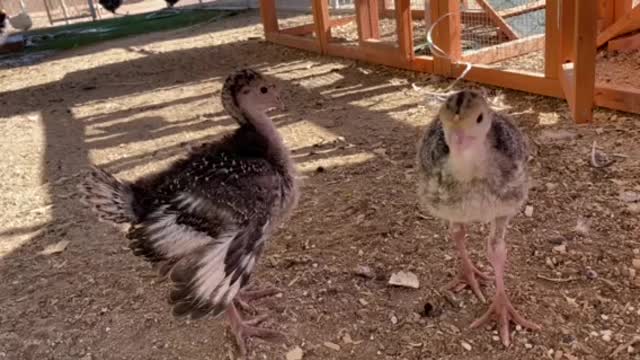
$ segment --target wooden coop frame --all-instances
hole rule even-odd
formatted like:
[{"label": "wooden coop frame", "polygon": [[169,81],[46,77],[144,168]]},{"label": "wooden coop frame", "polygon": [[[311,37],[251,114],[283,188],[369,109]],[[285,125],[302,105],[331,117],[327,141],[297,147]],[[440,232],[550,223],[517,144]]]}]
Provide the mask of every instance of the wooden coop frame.
[{"label": "wooden coop frame", "polygon": [[[328,0],[312,0],[313,23],[280,30],[276,10],[276,0],[261,0],[261,13],[266,39],[274,43],[327,55],[347,58],[409,70],[430,73],[452,78],[458,77],[467,68],[466,61],[474,64],[464,79],[485,84],[566,99],[575,122],[583,123],[592,121],[594,105],[640,114],[640,89],[606,84],[596,84],[596,55],[598,47],[608,44],[609,49],[640,48],[640,34],[616,40],[618,36],[640,29],[640,5],[632,8],[632,0],[555,0],[537,1],[496,12],[487,0],[475,0],[484,13],[461,11],[461,5],[469,0],[430,0],[424,10],[411,10],[410,0],[355,0],[355,16],[330,18]],[[462,22],[477,16],[485,16],[499,29],[509,42],[465,53],[461,50]],[[415,55],[413,40],[413,19],[427,19],[427,25],[449,13],[433,28],[433,42],[451,58]],[[545,34],[520,38],[504,19],[542,9],[545,11]],[[544,73],[493,68],[491,63],[544,49]],[[357,24],[358,44],[354,46],[332,41],[331,28],[353,22]],[[397,43],[380,41],[379,21],[382,16],[396,19]],[[394,2],[394,9],[390,9],[388,1]]]}]

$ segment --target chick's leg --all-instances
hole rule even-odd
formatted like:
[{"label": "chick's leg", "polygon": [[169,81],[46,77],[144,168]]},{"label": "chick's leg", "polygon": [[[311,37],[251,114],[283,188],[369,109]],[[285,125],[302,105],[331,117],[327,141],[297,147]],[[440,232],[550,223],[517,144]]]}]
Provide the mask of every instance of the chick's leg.
[{"label": "chick's leg", "polygon": [[249,303],[252,301],[258,300],[263,298],[273,296],[283,292],[279,289],[274,287],[262,289],[241,289],[234,300],[235,304],[242,310],[246,312],[257,313],[257,310]]},{"label": "chick's leg", "polygon": [[452,223],[450,227],[450,237],[454,240],[461,262],[460,270],[458,276],[450,283],[445,288],[459,291],[468,286],[469,286],[477,298],[485,304],[486,300],[480,288],[478,278],[482,280],[491,280],[490,276],[482,272],[474,266],[466,249],[466,242],[465,238],[466,234],[466,226],[463,224]]},{"label": "chick's leg", "polygon": [[231,326],[231,330],[234,335],[242,356],[247,355],[247,339],[251,337],[256,337],[264,340],[276,342],[277,341],[284,341],[286,338],[283,333],[273,330],[260,327],[257,326],[267,317],[263,316],[260,316],[250,320],[242,320],[242,319],[234,303],[231,303],[226,311],[227,317]]},{"label": "chick's leg", "polygon": [[492,225],[492,233],[489,239],[488,246],[488,256],[495,272],[495,276],[496,292],[491,305],[484,315],[472,323],[471,327],[474,328],[484,325],[494,318],[496,319],[501,340],[504,346],[508,347],[510,343],[510,339],[509,322],[511,321],[524,327],[533,330],[541,330],[539,325],[528,320],[518,313],[507,296],[504,281],[504,269],[507,256],[506,245],[504,239],[508,219],[504,218],[498,218]]}]

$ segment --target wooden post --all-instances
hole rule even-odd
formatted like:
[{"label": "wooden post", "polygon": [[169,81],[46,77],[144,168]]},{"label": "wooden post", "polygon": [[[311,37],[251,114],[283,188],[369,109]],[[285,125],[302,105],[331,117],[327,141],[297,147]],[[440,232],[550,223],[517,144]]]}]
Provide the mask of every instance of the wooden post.
[{"label": "wooden post", "polygon": [[358,34],[360,43],[364,42],[370,39],[379,39],[378,8],[375,0],[356,0],[355,5],[356,17],[358,29]]},{"label": "wooden post", "polygon": [[584,1],[580,0],[576,2],[575,23],[575,36],[574,40],[575,46],[574,80],[575,100],[573,111],[574,120],[579,123],[590,122],[592,118],[595,84],[596,56],[596,48],[597,28],[593,25],[596,23],[598,15],[598,4],[594,1]]},{"label": "wooden post", "polygon": [[615,1],[609,0],[598,0],[599,7],[598,10],[599,11],[598,18],[598,32],[602,31],[608,27],[615,22]]},{"label": "wooden post", "polygon": [[326,53],[329,41],[331,37],[331,29],[329,15],[328,2],[325,0],[313,0],[312,4],[313,10],[313,16],[316,27],[316,34],[318,38],[320,44],[320,48],[322,53]]},{"label": "wooden post", "polygon": [[411,61],[415,56],[413,48],[413,27],[412,16],[410,6],[410,0],[395,0],[395,4],[397,28],[398,44],[401,53],[404,59]]},{"label": "wooden post", "polygon": [[545,77],[554,79],[558,78],[560,67],[559,63],[560,41],[560,30],[558,26],[559,16],[559,5],[561,0],[547,0],[545,11],[545,50],[544,54],[545,60]]},{"label": "wooden post", "polygon": [[632,0],[609,0],[609,1],[614,3],[614,5],[613,23],[621,18],[632,9]]},{"label": "wooden post", "polygon": [[430,7],[431,23],[435,22],[446,14],[451,13],[450,15],[440,21],[435,27],[432,34],[434,43],[449,56],[452,60],[441,58],[434,55],[434,73],[449,77],[453,75],[452,62],[456,62],[460,60],[462,54],[461,37],[460,4],[458,0],[430,0]]},{"label": "wooden post", "polygon": [[560,51],[560,63],[573,62],[575,57],[574,48],[575,18],[576,17],[575,10],[576,0],[561,0],[560,13],[560,27],[559,25],[561,42]]},{"label": "wooden post", "polygon": [[260,11],[263,23],[265,35],[278,32],[279,30],[277,17],[275,4],[275,0],[261,0]]}]

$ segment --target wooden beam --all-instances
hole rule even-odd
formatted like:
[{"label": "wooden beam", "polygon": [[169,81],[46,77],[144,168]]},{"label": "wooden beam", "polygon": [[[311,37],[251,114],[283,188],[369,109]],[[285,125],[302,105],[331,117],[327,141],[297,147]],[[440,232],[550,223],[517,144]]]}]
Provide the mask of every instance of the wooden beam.
[{"label": "wooden beam", "polygon": [[545,76],[548,78],[558,78],[559,69],[560,69],[559,55],[560,49],[560,38],[558,25],[559,15],[559,0],[547,0],[547,5],[545,11],[545,56],[544,54],[545,62]]},{"label": "wooden beam", "polygon": [[619,38],[608,41],[608,50],[611,51],[637,50],[640,49],[640,33],[629,36]]},{"label": "wooden beam", "polygon": [[314,22],[316,26],[316,32],[322,54],[326,51],[328,45],[331,37],[331,29],[329,15],[328,2],[325,0],[313,0],[312,5],[313,14]]},{"label": "wooden beam", "polygon": [[[281,33],[292,35],[302,36],[310,34],[315,32],[316,28],[316,24],[307,24],[298,26],[295,27],[287,28],[280,30]],[[355,16],[350,16],[344,17],[339,18],[331,19],[330,24],[331,27],[343,26],[352,22],[356,19]]]},{"label": "wooden beam", "polygon": [[560,38],[560,54],[559,63],[573,62],[575,57],[574,46],[575,20],[575,4],[577,0],[561,0],[559,28]]},{"label": "wooden beam", "polygon": [[528,53],[541,50],[544,48],[545,40],[545,34],[539,34],[509,42],[477,50],[466,52],[462,55],[462,60],[473,63],[489,64],[511,58],[527,54]]},{"label": "wooden beam", "polygon": [[413,46],[413,25],[410,6],[410,0],[395,0],[396,20],[398,43],[402,56],[409,61],[415,57]]},{"label": "wooden beam", "polygon": [[520,38],[518,35],[511,27],[496,11],[486,0],[475,0],[478,5],[484,10],[494,23],[507,37],[508,39],[513,40]]},{"label": "wooden beam", "polygon": [[628,12],[614,23],[598,35],[597,40],[597,46],[599,47],[603,45],[613,38],[626,33],[636,30],[640,29],[640,6],[637,6]]},{"label": "wooden beam", "polygon": [[620,19],[626,14],[631,11],[631,10],[633,6],[632,0],[612,0],[614,4],[614,22]]},{"label": "wooden beam", "polygon": [[335,43],[330,43],[327,48],[327,53],[328,55],[364,61],[370,63],[379,64],[397,68],[410,69],[410,62],[406,60],[397,47],[391,45],[377,44],[366,44],[359,46],[346,46]]},{"label": "wooden beam", "polygon": [[433,40],[436,46],[451,58],[451,60],[438,57],[434,57],[434,73],[445,76],[451,76],[452,69],[451,64],[460,60],[462,56],[460,10],[460,4],[458,0],[431,0],[429,12],[432,24],[446,14],[451,14],[439,22],[435,27],[432,33]]},{"label": "wooden beam", "polygon": [[[465,77],[466,80],[479,82],[485,84],[537,94],[551,97],[564,98],[564,94],[561,87],[560,82],[556,79],[551,79],[545,78],[543,74],[524,71],[516,71],[492,68],[486,65],[474,65]],[[458,77],[466,68],[466,64],[454,64],[453,69],[452,77]]]},{"label": "wooden beam", "polygon": [[276,33],[269,33],[265,35],[267,40],[281,45],[318,53],[321,53],[321,49],[319,43],[316,39],[302,37],[293,35],[285,34],[278,32]]},{"label": "wooden beam", "polygon": [[546,5],[546,0],[540,0],[538,1],[510,8],[503,10],[497,12],[498,15],[504,19],[511,17],[522,15],[527,13],[539,10],[544,9]]},{"label": "wooden beam", "polygon": [[640,114],[640,90],[634,88],[598,85],[595,90],[594,100],[596,105],[617,110]]},{"label": "wooden beam", "polygon": [[359,41],[362,42],[372,38],[377,39],[381,36],[379,35],[378,12],[377,5],[374,1],[366,0],[355,0],[355,7]]},{"label": "wooden beam", "polygon": [[574,67],[575,101],[573,115],[574,120],[578,123],[591,122],[593,114],[596,62],[596,54],[597,50],[596,46],[597,30],[596,26],[598,11],[598,4],[594,1],[584,1],[580,0],[576,2],[575,49],[576,54],[575,58]]},{"label": "wooden beam", "polygon": [[598,10],[599,11],[598,16],[599,17],[598,22],[598,30],[601,32],[615,22],[615,1],[609,0],[598,0],[599,7]]},{"label": "wooden beam", "polygon": [[265,35],[271,33],[279,32],[278,23],[275,4],[275,0],[261,0],[260,7],[260,11],[262,19]]}]

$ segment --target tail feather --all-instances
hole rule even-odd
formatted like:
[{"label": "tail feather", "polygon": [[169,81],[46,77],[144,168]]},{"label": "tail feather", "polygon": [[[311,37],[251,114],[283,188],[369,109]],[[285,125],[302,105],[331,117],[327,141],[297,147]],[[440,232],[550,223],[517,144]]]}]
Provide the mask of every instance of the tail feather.
[{"label": "tail feather", "polygon": [[134,194],[129,183],[119,180],[107,172],[93,165],[87,179],[79,185],[79,190],[82,195],[81,200],[95,212],[98,214],[99,219],[105,221],[117,224],[136,222],[136,216],[134,210],[134,203],[135,199]]}]

